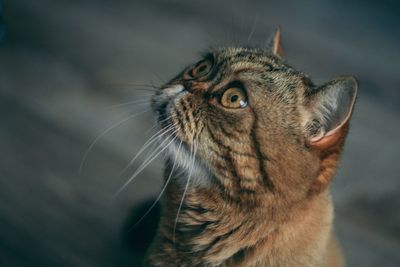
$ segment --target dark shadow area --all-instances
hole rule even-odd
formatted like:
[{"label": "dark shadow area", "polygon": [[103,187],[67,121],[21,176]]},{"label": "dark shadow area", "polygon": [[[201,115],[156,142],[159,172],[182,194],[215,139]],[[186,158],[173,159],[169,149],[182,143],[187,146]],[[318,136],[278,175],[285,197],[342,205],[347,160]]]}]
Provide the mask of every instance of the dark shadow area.
[{"label": "dark shadow area", "polygon": [[150,244],[156,233],[161,213],[161,208],[159,204],[157,204],[152,208],[155,199],[151,199],[144,202],[140,203],[132,209],[123,228],[122,235],[124,240],[131,248],[144,254],[150,245]]}]

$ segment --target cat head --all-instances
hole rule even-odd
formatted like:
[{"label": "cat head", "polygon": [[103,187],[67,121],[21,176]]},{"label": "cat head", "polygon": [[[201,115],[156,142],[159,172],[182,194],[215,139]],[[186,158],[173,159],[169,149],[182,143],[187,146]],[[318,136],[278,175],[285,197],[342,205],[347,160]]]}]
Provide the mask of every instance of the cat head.
[{"label": "cat head", "polygon": [[315,86],[305,74],[294,69],[285,62],[279,29],[270,47],[263,49],[236,47],[227,47],[214,49],[205,54],[199,62],[186,68],[156,93],[152,100],[153,109],[157,112],[160,125],[170,132],[173,139],[170,151],[171,163],[176,158],[178,163],[186,172],[185,177],[193,176],[191,183],[195,186],[217,186],[224,192],[233,197],[253,196],[272,192],[276,195],[289,195],[296,199],[320,193],[326,188],[331,179],[340,155],[358,90],[358,84],[355,78],[350,76],[341,76],[320,86]]}]

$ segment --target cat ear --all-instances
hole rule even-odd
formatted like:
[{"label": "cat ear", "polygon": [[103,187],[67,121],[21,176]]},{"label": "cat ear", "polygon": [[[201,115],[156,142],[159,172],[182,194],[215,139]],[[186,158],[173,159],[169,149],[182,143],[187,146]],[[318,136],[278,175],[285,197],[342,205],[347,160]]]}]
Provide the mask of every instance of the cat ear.
[{"label": "cat ear", "polygon": [[282,43],[281,38],[281,29],[279,25],[276,30],[273,38],[270,44],[271,49],[273,54],[281,58],[284,58],[284,52]]},{"label": "cat ear", "polygon": [[311,117],[307,126],[309,137],[309,144],[313,147],[322,150],[326,149],[337,144],[339,140],[343,139],[346,135],[348,122],[351,116],[358,91],[358,82],[353,76],[341,76],[332,81],[325,84],[313,92],[309,97],[309,103],[311,110]]}]

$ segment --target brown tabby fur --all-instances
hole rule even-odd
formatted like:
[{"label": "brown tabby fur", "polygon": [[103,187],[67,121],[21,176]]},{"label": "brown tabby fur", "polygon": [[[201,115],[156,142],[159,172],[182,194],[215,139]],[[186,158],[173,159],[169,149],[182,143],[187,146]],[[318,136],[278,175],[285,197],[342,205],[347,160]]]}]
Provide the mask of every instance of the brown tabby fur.
[{"label": "brown tabby fur", "polygon": [[[213,50],[214,66],[208,77],[196,79],[185,79],[186,70],[168,83],[153,99],[153,107],[160,112],[160,123],[164,126],[177,125],[177,138],[183,142],[181,156],[190,161],[190,151],[193,146],[197,148],[195,162],[203,172],[193,171],[191,179],[189,169],[182,165],[173,174],[162,203],[162,214],[159,229],[146,258],[145,266],[316,266],[344,266],[332,229],[333,209],[328,186],[336,168],[348,127],[349,115],[343,124],[331,134],[320,139],[311,141],[311,122],[307,120],[308,109],[313,103],[311,99],[318,89],[314,86],[306,75],[293,69],[282,58],[283,52],[280,42],[280,31],[272,49],[226,48]],[[241,109],[226,109],[220,106],[215,95],[233,81],[239,81],[246,87],[249,103],[248,107]],[[186,90],[178,96],[167,96],[170,86],[183,85]],[[174,156],[172,151],[166,165],[165,174],[166,180],[171,172]],[[167,101],[171,106],[168,113],[163,107]],[[207,173],[204,178],[199,173]],[[167,114],[170,118],[165,120]]]}]

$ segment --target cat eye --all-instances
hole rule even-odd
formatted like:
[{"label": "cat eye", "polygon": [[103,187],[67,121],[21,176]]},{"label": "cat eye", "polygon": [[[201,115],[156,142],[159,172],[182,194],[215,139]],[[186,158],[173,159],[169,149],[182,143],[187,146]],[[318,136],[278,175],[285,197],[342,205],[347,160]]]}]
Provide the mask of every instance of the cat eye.
[{"label": "cat eye", "polygon": [[237,87],[233,87],[228,89],[223,93],[223,94],[220,101],[221,105],[227,108],[237,109],[238,108],[245,108],[248,104],[246,95],[243,89]]},{"label": "cat eye", "polygon": [[213,63],[211,59],[205,59],[196,64],[189,72],[189,76],[192,78],[199,78],[203,77],[208,74],[211,70],[213,65]]}]

